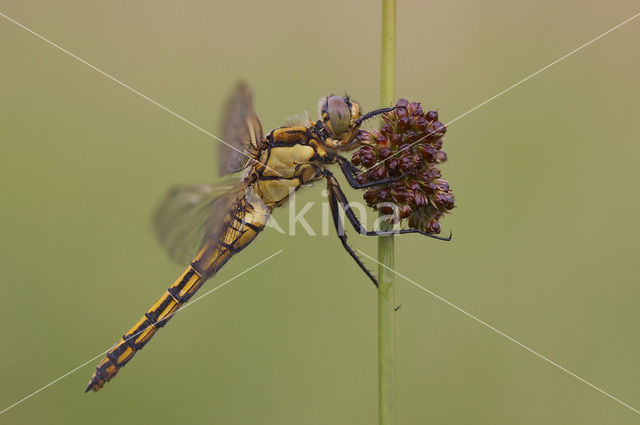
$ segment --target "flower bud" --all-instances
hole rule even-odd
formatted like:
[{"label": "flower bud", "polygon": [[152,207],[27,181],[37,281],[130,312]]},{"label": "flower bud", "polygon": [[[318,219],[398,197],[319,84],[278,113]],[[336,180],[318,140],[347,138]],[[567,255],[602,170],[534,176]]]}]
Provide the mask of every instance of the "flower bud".
[{"label": "flower bud", "polygon": [[378,206],[379,211],[385,214],[389,215],[394,213],[394,210],[392,206],[387,204],[388,203],[383,203],[383,204]]},{"label": "flower bud", "polygon": [[438,121],[434,121],[430,126],[433,133],[437,135],[441,135],[445,133],[446,131],[446,127],[440,122]]},{"label": "flower bud", "polygon": [[437,185],[437,189],[440,191],[445,192],[449,192],[449,184],[447,180],[442,179],[438,179],[433,182]]},{"label": "flower bud", "polygon": [[370,189],[365,192],[363,196],[369,205],[373,204],[378,196],[378,189]]},{"label": "flower bud", "polygon": [[423,111],[420,103],[415,102],[411,102],[408,106],[407,108],[408,112],[412,115],[423,115]]},{"label": "flower bud", "polygon": [[399,162],[397,158],[398,157],[394,157],[385,162],[387,166],[388,169],[392,175],[395,175],[400,174],[398,168]]},{"label": "flower bud", "polygon": [[420,135],[420,137],[423,137],[428,128],[428,122],[424,118],[420,118],[415,121],[414,127]]},{"label": "flower bud", "polygon": [[454,198],[451,193],[445,192],[437,191],[433,197],[433,201],[437,208],[442,209],[449,210],[454,207]]},{"label": "flower bud", "polygon": [[378,193],[378,197],[380,200],[387,201],[391,199],[390,190],[386,188],[381,188]]},{"label": "flower bud", "polygon": [[426,206],[428,201],[427,200],[426,196],[421,192],[415,192],[414,195],[414,202],[418,208],[420,208]]},{"label": "flower bud", "polygon": [[421,186],[420,185],[417,181],[411,180],[410,180],[406,183],[406,187],[407,187],[412,190],[415,191],[421,190]]},{"label": "flower bud", "polygon": [[392,152],[390,148],[388,147],[383,147],[379,149],[378,156],[380,160],[384,160],[391,156],[392,154]]},{"label": "flower bud", "polygon": [[413,156],[404,156],[400,158],[399,163],[399,168],[403,173],[408,171],[412,169],[414,166]]},{"label": "flower bud", "polygon": [[418,151],[421,158],[425,160],[430,162],[434,161],[437,157],[437,153],[436,149],[429,145],[420,145]]},{"label": "flower bud", "polygon": [[399,108],[394,111],[396,118],[400,119],[408,117],[409,114],[408,113],[407,109],[403,108]]},{"label": "flower bud", "polygon": [[356,134],[356,140],[363,143],[367,143],[371,141],[372,137],[371,133],[368,132],[364,130],[359,130]]},{"label": "flower bud", "polygon": [[370,167],[374,165],[376,162],[376,155],[372,152],[365,152],[361,157],[362,165],[366,167]]},{"label": "flower bud", "polygon": [[392,197],[399,203],[403,203],[408,201],[409,197],[409,192],[403,189],[399,189],[397,190],[392,190],[391,193]]},{"label": "flower bud", "polygon": [[438,120],[438,112],[434,110],[433,110],[426,113],[425,116],[428,121],[434,121]]},{"label": "flower bud", "polygon": [[385,167],[382,163],[371,170],[371,172],[373,176],[376,180],[380,180],[384,179],[387,175],[387,172]]},{"label": "flower bud", "polygon": [[441,230],[439,222],[435,219],[430,219],[425,228],[425,231],[428,233],[436,234],[440,233]]},{"label": "flower bud", "polygon": [[408,217],[412,212],[412,210],[410,206],[408,205],[403,205],[399,206],[399,215],[401,219],[404,219]]},{"label": "flower bud", "polygon": [[410,127],[410,121],[408,117],[404,116],[397,120],[397,131],[401,133],[403,133],[407,131]]}]

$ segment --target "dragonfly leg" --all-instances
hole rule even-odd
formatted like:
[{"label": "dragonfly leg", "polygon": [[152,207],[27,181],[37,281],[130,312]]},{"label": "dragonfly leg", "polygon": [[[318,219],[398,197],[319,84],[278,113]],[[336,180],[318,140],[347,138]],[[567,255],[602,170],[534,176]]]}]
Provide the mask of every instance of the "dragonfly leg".
[{"label": "dragonfly leg", "polygon": [[355,126],[360,126],[363,122],[376,116],[380,115],[384,113],[390,112],[396,109],[403,108],[407,108],[404,106],[395,106],[393,107],[383,108],[371,111],[361,117],[355,121]]},{"label": "dragonfly leg", "polygon": [[361,189],[373,186],[390,183],[399,180],[403,178],[409,174],[409,172],[403,174],[399,176],[381,180],[371,182],[363,183],[359,183],[356,179],[356,174],[363,171],[356,167],[347,159],[339,155],[336,158],[336,159],[346,179],[350,186],[357,189]]},{"label": "dragonfly leg", "polygon": [[382,231],[368,231],[360,222],[351,208],[345,194],[340,187],[338,182],[333,175],[333,174],[327,171],[325,175],[328,181],[329,199],[335,198],[343,209],[347,218],[357,232],[362,235],[367,236],[378,236],[394,234],[404,234],[415,233],[435,239],[439,240],[448,241],[452,239],[452,234],[445,238],[416,229],[405,229]]},{"label": "dragonfly leg", "polygon": [[328,198],[330,204],[333,221],[336,229],[337,235],[341,241],[345,249],[358,265],[372,281],[377,288],[378,285],[377,279],[373,275],[366,267],[361,260],[353,250],[348,243],[344,227],[339,215],[339,204],[330,187],[332,183],[328,182],[329,190],[329,194]]}]

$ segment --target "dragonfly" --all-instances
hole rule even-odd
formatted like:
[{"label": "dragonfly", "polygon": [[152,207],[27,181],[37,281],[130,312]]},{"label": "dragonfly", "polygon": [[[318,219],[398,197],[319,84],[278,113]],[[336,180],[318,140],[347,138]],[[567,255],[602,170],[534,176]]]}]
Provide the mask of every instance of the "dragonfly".
[{"label": "dragonfly", "polygon": [[348,243],[339,209],[359,234],[367,236],[412,233],[418,233],[438,239],[445,239],[416,229],[367,230],[349,207],[349,202],[329,166],[337,165],[351,187],[361,189],[398,180],[404,176],[360,184],[355,177],[361,171],[340,153],[361,146],[355,136],[363,122],[399,107],[380,108],[362,115],[360,105],[348,96],[328,95],[319,101],[320,119],[314,122],[306,116],[299,116],[264,136],[261,123],[254,109],[252,92],[246,83],[239,83],[227,103],[222,138],[229,144],[220,146],[218,167],[220,176],[241,174],[222,185],[191,184],[173,187],[159,206],[154,221],[159,240],[173,260],[186,265],[185,269],[162,295],[107,353],[105,358],[99,363],[85,391],[98,391],[124,367],[197,291],[227,263],[231,257],[246,248],[265,227],[273,210],[286,203],[290,196],[301,188],[323,179],[326,180],[329,204],[337,235],[346,250],[373,283],[377,286],[377,279],[365,266]]}]

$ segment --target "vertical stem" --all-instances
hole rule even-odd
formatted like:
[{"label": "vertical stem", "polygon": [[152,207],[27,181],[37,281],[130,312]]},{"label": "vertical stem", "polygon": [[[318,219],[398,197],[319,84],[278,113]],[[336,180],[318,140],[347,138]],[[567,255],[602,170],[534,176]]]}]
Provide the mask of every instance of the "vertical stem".
[{"label": "vertical stem", "polygon": [[[379,384],[379,425],[395,425],[395,384],[396,380],[394,354],[395,337],[394,333],[394,306],[395,308],[393,274],[385,266],[393,269],[394,259],[394,235],[378,237],[378,281],[379,285],[378,294],[378,362]],[[382,0],[382,26],[380,102],[380,107],[388,107],[394,102],[395,78],[395,46],[396,24],[396,0]]]}]

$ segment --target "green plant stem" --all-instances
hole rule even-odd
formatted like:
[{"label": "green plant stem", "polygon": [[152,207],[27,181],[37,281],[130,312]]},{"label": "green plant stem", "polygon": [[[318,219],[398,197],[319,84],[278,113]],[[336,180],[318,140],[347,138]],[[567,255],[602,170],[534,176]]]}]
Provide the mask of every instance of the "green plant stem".
[{"label": "green plant stem", "polygon": [[[394,235],[378,237],[378,284],[378,363],[379,385],[379,425],[395,425],[395,393],[396,379],[394,353],[395,349],[394,315],[395,310],[393,274],[390,270],[394,263]],[[396,0],[382,0],[382,28],[380,102],[380,107],[387,107],[393,104],[395,87],[395,45],[396,23]]]}]

